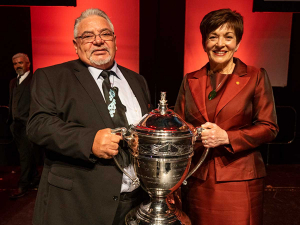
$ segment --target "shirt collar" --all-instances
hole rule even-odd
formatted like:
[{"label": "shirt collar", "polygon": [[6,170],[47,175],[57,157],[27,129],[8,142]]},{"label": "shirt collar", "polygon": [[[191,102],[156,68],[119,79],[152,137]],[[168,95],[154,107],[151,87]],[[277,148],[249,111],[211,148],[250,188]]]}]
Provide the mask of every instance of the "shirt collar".
[{"label": "shirt collar", "polygon": [[18,75],[17,78],[21,77],[19,78],[22,79],[20,78],[24,79],[29,75],[30,71],[28,71],[26,72],[22,75]]},{"label": "shirt collar", "polygon": [[[96,68],[91,66],[88,66],[88,69],[91,74],[96,81],[103,70],[101,69]],[[114,61],[114,65],[113,66],[109,71],[113,71],[115,76],[119,79],[121,78],[117,75],[117,65],[116,61]]]}]

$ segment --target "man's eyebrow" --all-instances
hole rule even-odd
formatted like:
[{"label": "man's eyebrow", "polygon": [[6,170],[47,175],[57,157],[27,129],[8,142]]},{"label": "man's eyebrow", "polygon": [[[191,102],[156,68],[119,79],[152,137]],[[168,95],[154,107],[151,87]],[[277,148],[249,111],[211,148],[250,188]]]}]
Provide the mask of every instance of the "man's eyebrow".
[{"label": "man's eyebrow", "polygon": [[[104,32],[102,31],[107,31],[114,32],[112,31],[108,28],[104,28],[100,30],[99,33]],[[94,32],[92,31],[85,31],[81,34],[90,33],[94,34]]]},{"label": "man's eyebrow", "polygon": [[91,31],[84,31],[81,35],[85,34],[86,33],[92,33],[93,35],[93,32]]},{"label": "man's eyebrow", "polygon": [[107,31],[114,32],[112,31],[108,28],[104,28],[99,31],[100,33],[104,31]]}]

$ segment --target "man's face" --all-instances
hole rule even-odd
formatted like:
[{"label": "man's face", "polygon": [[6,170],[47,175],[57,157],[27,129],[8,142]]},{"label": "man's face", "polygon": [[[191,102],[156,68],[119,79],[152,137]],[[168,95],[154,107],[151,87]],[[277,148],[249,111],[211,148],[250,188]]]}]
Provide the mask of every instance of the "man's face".
[{"label": "man's face", "polygon": [[15,70],[18,75],[22,75],[28,71],[29,71],[30,65],[30,63],[25,61],[27,60],[23,57],[19,57],[14,59],[13,60],[13,65]]},{"label": "man's face", "polygon": [[100,38],[98,34],[106,30],[112,31],[110,27],[108,22],[103,18],[99,16],[91,16],[84,19],[78,24],[77,35],[81,36],[86,33],[93,33],[98,35],[93,42],[84,42],[81,38],[77,38],[73,40],[73,42],[76,52],[81,60],[88,65],[101,69],[109,69],[113,65],[116,52],[117,48],[116,43],[116,36],[113,37],[113,40],[109,41],[104,41]]}]

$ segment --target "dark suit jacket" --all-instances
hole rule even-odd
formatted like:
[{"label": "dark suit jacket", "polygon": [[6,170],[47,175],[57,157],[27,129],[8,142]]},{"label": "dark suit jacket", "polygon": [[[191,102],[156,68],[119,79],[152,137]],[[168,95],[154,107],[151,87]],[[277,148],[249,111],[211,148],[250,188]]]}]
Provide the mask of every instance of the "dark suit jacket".
[{"label": "dark suit jacket", "polygon": [[[39,225],[52,224],[50,225],[83,224],[95,225],[104,224],[112,224],[119,201],[122,177],[122,173],[115,165],[112,160],[98,159],[91,154],[94,137],[99,129],[110,128],[115,128],[102,95],[96,83],[85,65],[79,59],[69,62],[37,70],[34,75],[32,90],[32,102],[27,132],[31,140],[45,149],[46,157],[35,208],[34,217],[34,224]],[[139,102],[143,114],[149,112],[150,105],[148,88],[145,79],[140,75],[123,67],[118,66],[129,84]]]},{"label": "dark suit jacket", "polygon": [[16,112],[15,111],[16,118],[15,119],[20,121],[25,125],[26,125],[29,114],[30,104],[31,99],[30,92],[30,87],[32,79],[32,73],[30,72],[23,82],[19,85],[18,90],[19,88],[19,95],[13,96],[14,91],[13,93],[15,87],[16,87],[17,78],[15,78],[10,81],[9,88],[10,92],[9,107],[9,111],[8,124],[11,124],[13,120],[12,115],[12,104],[13,98],[17,101],[17,105]]},{"label": "dark suit jacket", "polygon": [[[263,177],[266,173],[264,163],[261,154],[257,148],[260,144],[271,142],[276,136],[278,132],[277,121],[271,84],[265,70],[246,65],[235,57],[236,66],[231,77],[227,79],[226,88],[216,108],[215,119],[215,123],[227,132],[230,142],[230,146],[220,146],[212,150],[213,152],[212,156],[215,162],[216,181],[246,180]],[[207,65],[201,69],[188,74],[184,77],[176,103],[175,110],[183,119],[195,126],[200,126],[208,121],[205,101],[206,95]],[[199,178],[205,180],[207,175],[208,166],[207,162],[193,175]],[[203,148],[202,144],[197,143],[196,146],[196,157],[192,158],[195,164],[197,159],[201,153]]]}]

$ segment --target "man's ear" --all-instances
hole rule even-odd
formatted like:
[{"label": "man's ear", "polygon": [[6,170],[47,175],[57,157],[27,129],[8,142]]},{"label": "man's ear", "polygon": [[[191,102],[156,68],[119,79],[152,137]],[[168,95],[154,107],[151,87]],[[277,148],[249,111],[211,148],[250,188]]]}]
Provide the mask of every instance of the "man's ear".
[{"label": "man's ear", "polygon": [[75,39],[73,39],[73,45],[75,49],[77,55],[77,47],[78,49],[77,43]]}]

